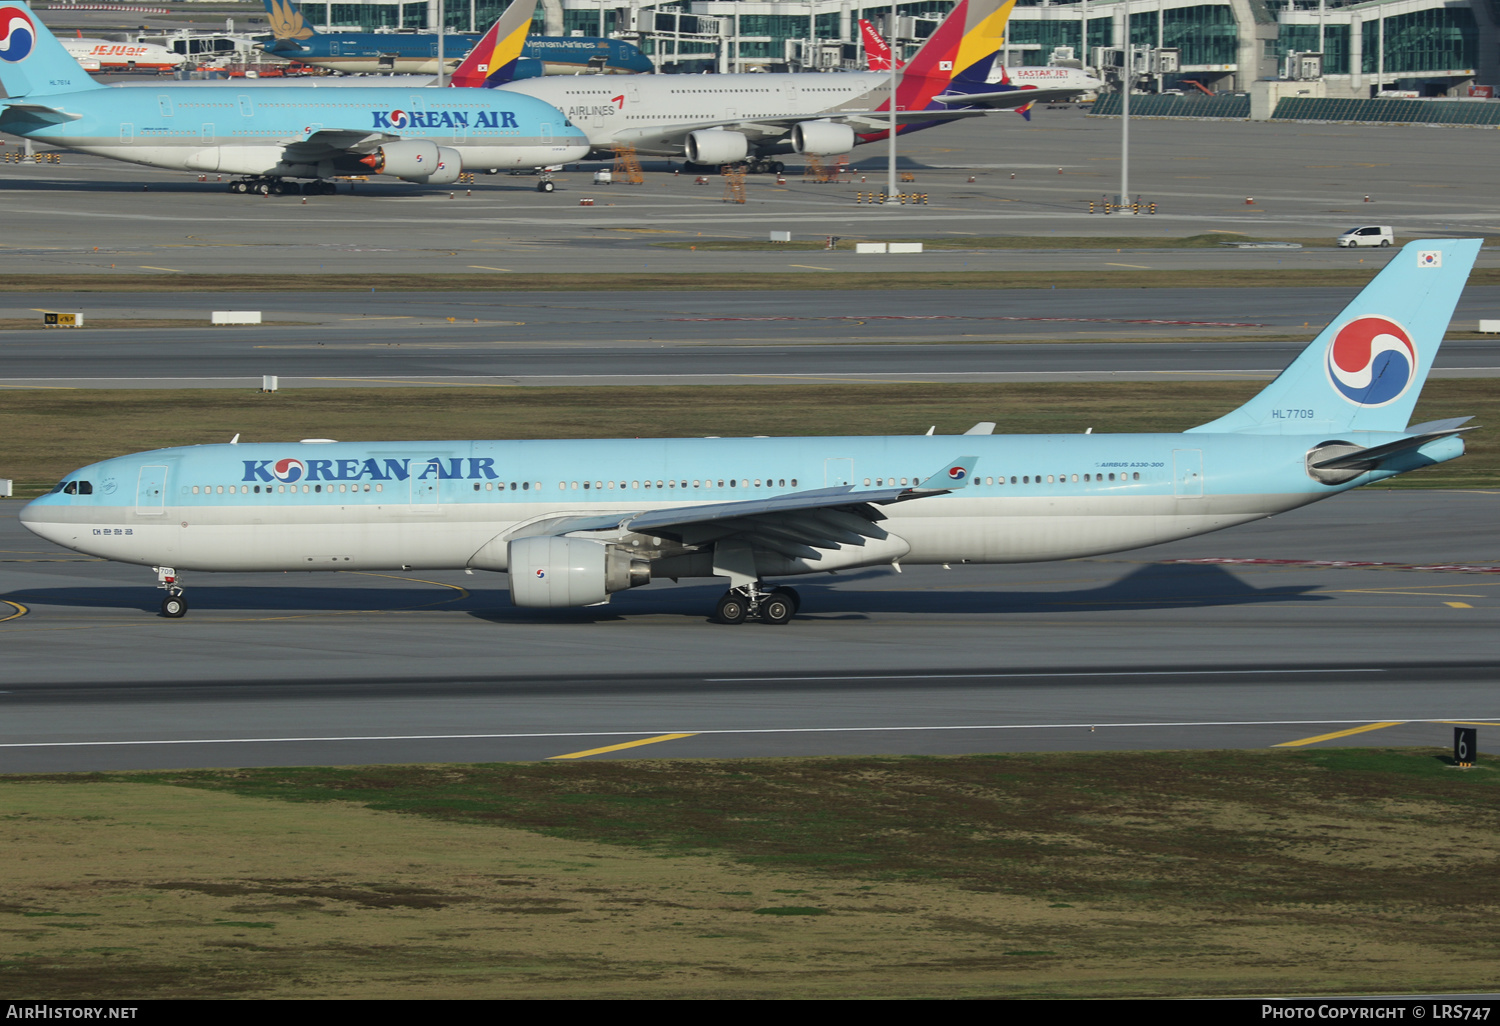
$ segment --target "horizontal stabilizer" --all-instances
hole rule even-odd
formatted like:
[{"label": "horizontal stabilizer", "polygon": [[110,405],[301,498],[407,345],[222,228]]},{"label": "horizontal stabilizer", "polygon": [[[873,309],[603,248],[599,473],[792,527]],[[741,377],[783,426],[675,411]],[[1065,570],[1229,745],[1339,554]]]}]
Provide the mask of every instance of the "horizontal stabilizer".
[{"label": "horizontal stabilizer", "polygon": [[[1464,432],[1474,428],[1453,426],[1449,428],[1410,434],[1405,438],[1343,454],[1310,464],[1313,470],[1371,470],[1395,456],[1416,450],[1435,440]],[[1456,418],[1459,424],[1472,418]],[[1432,422],[1438,424],[1446,422]]]},{"label": "horizontal stabilizer", "polygon": [[53,124],[60,124],[79,120],[81,115],[73,114],[51,107],[35,103],[9,102],[0,113],[0,121],[16,119]]}]

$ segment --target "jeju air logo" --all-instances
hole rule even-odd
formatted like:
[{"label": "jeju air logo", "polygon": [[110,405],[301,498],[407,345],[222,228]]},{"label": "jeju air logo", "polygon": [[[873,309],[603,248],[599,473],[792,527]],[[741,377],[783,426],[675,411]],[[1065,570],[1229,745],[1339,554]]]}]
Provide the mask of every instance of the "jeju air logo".
[{"label": "jeju air logo", "polygon": [[1417,353],[1408,333],[1392,320],[1377,316],[1364,316],[1349,322],[1338,330],[1326,353],[1326,367],[1330,383],[1348,402],[1365,407],[1380,407],[1391,403],[1403,396],[1416,375]]},{"label": "jeju air logo", "polygon": [[405,111],[399,110],[393,110],[390,114],[390,122],[393,128],[404,128],[408,126],[410,122],[410,117]]},{"label": "jeju air logo", "polygon": [[272,468],[273,476],[279,481],[293,483],[302,479],[306,473],[306,466],[301,460],[293,458],[284,458],[276,461]]},{"label": "jeju air logo", "polygon": [[966,479],[967,473],[963,467],[959,466],[949,467],[948,475],[951,481],[956,482],[961,482]]},{"label": "jeju air logo", "polygon": [[0,6],[0,60],[13,63],[26,59],[33,51],[36,39],[36,32],[33,22],[26,12],[14,6]]}]

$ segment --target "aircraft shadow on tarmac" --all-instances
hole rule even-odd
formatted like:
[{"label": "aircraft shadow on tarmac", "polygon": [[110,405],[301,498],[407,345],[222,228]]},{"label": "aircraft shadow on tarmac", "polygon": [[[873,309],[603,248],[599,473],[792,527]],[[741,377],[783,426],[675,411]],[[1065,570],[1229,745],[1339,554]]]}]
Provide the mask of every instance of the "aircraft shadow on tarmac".
[{"label": "aircraft shadow on tarmac", "polygon": [[[841,575],[835,583],[820,579],[793,582],[802,598],[801,615],[825,619],[863,619],[875,614],[996,615],[1039,613],[1054,615],[1129,610],[1155,610],[1272,603],[1329,601],[1330,596],[1310,594],[1318,585],[1300,584],[1256,588],[1220,565],[1147,564],[1109,583],[1077,589],[1011,589],[964,588],[960,568],[954,569],[954,584],[911,588],[884,569]],[[645,615],[698,615],[714,606],[723,585],[699,585],[616,594],[609,607],[547,610],[512,607],[502,578],[473,578],[467,596],[429,587],[357,587],[349,577],[340,586],[280,587],[273,585],[215,584],[211,574],[190,579],[187,597],[193,612],[288,617],[334,613],[457,612],[495,623],[570,624],[610,621]],[[28,606],[156,612],[162,593],[147,586],[110,586],[25,590],[2,596]],[[881,584],[900,583],[900,590],[883,590]],[[869,584],[864,588],[846,588],[849,583]]]}]

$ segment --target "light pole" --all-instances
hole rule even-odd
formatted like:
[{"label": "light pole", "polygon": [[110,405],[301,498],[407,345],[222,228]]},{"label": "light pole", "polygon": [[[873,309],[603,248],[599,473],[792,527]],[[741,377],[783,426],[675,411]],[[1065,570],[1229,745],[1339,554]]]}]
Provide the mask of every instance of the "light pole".
[{"label": "light pole", "polygon": [[438,24],[437,47],[438,70],[437,87],[442,88],[445,84],[444,49],[445,35],[445,13],[443,0],[438,0],[437,12]]},{"label": "light pole", "polygon": [[1129,0],[1124,1],[1124,66],[1122,78],[1122,134],[1120,198],[1116,213],[1129,214],[1134,212],[1125,207],[1129,202],[1129,109],[1133,80],[1133,50],[1131,30]]},{"label": "light pole", "polygon": [[888,183],[885,204],[896,204],[896,167],[897,151],[896,146],[897,124],[896,116],[897,82],[896,36],[893,31],[891,39],[888,143]]}]

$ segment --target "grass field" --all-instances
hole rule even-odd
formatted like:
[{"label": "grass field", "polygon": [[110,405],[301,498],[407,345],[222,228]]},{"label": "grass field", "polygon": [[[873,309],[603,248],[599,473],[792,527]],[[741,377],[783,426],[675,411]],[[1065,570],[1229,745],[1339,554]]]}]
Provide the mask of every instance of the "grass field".
[{"label": "grass field", "polygon": [[[313,436],[355,441],[388,439],[666,437],[749,435],[918,434],[935,425],[939,433],[958,434],[980,420],[996,421],[998,433],[1178,431],[1221,415],[1264,387],[1260,381],[1060,384],[711,386],[605,388],[400,388],[310,389],[265,395],[253,390],[130,390],[30,389],[5,391],[0,416],[0,476],[15,479],[17,499],[39,495],[68,472],[101,459],[162,447],[229,441],[237,432],[246,441],[292,441]],[[1488,379],[1430,379],[1413,416],[1418,421],[1473,414],[1483,423],[1500,423],[1500,386]],[[1391,487],[1500,487],[1500,450],[1483,429],[1467,436],[1470,453],[1461,459],[1398,478]]]},{"label": "grass field", "polygon": [[175,997],[1138,996],[1455,992],[1491,989],[1496,965],[1500,780],[1491,769],[1455,770],[1438,750],[1307,750],[745,760],[636,760],[520,764],[244,770],[0,777],[0,826],[8,857],[0,889],[0,985],[11,998]]},{"label": "grass field", "polygon": [[[283,292],[405,292],[610,291],[921,290],[1042,288],[1160,288],[1313,287],[1364,286],[1378,270],[1373,264],[1343,269],[1222,269],[1191,271],[1109,269],[1087,272],[1022,271],[888,272],[801,272],[609,273],[295,274],[218,274],[101,272],[92,274],[15,274],[0,282],[0,293]],[[1500,285],[1500,268],[1475,268],[1468,279],[1470,285]]]}]

